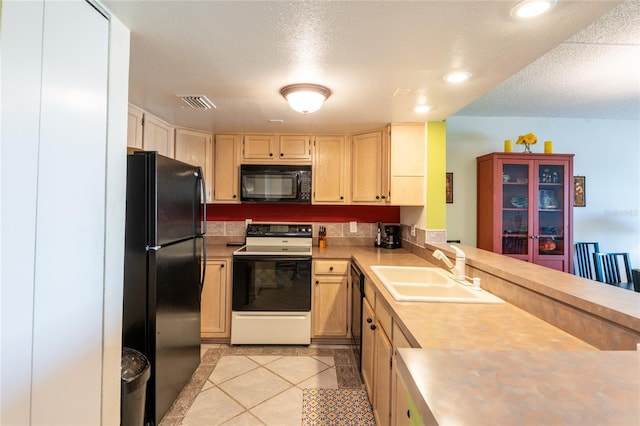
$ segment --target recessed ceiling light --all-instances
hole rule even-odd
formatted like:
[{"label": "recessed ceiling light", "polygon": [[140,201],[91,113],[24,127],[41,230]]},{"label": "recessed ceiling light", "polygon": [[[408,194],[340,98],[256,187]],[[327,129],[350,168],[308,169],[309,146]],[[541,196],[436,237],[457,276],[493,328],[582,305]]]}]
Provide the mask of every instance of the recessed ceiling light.
[{"label": "recessed ceiling light", "polygon": [[526,19],[535,17],[545,13],[554,7],[557,1],[558,0],[523,0],[518,3],[511,9],[510,13],[512,17]]},{"label": "recessed ceiling light", "polygon": [[456,71],[447,74],[443,77],[445,81],[449,82],[450,83],[460,83],[465,81],[470,78],[472,74],[470,72],[462,71]]},{"label": "recessed ceiling light", "polygon": [[425,113],[430,111],[433,110],[433,106],[431,105],[421,104],[423,105],[418,105],[414,107],[414,111],[417,113]]}]

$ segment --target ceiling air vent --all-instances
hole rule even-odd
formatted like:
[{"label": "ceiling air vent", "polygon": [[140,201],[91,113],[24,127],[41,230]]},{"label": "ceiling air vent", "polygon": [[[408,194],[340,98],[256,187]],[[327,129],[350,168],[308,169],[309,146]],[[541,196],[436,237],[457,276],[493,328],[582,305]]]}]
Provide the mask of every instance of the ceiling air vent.
[{"label": "ceiling air vent", "polygon": [[216,107],[206,96],[202,95],[178,95],[179,99],[180,98],[192,108],[197,109],[215,109]]}]

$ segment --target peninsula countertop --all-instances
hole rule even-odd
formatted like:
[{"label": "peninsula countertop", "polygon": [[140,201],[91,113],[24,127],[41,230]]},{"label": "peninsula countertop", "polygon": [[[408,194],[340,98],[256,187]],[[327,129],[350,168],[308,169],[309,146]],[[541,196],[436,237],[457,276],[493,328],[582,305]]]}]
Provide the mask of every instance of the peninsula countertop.
[{"label": "peninsula countertop", "polygon": [[[488,424],[618,424],[625,425],[640,424],[640,409],[633,399],[640,395],[640,351],[603,351],[511,304],[488,304],[396,302],[371,269],[371,265],[439,266],[405,250],[384,250],[366,247],[336,247],[332,249],[314,250],[314,257],[338,258],[350,254],[369,278],[376,291],[376,303],[379,299],[393,312],[394,320],[415,349],[398,349],[397,367],[425,424],[483,425]],[[636,324],[632,309],[622,313],[628,323]],[[536,277],[530,274],[525,279],[537,286]],[[604,292],[615,299],[616,293],[605,287]],[[625,301],[614,300],[614,306],[627,306]],[[602,291],[595,282],[591,290],[596,293]],[[540,282],[549,278],[543,273]],[[596,307],[600,312],[607,307]],[[581,296],[577,290],[573,297]],[[569,282],[574,279],[567,274]]]}]

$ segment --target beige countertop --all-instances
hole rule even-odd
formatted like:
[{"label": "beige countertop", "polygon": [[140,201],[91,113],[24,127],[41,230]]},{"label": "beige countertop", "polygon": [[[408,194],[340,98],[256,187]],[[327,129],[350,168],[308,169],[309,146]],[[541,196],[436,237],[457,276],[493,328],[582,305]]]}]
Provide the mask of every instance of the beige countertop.
[{"label": "beige countertop", "polygon": [[398,349],[398,367],[424,424],[459,425],[617,425],[631,426],[640,424],[640,352],[628,351],[582,352],[534,351],[449,351],[410,349]]},{"label": "beige countertop", "polygon": [[459,350],[463,349],[484,350],[596,350],[594,347],[548,323],[508,303],[499,304],[449,303],[401,302],[395,301],[371,269],[371,265],[438,266],[404,250],[389,250],[357,247],[353,252],[353,256],[364,273],[368,275],[375,287],[378,295],[382,296],[386,305],[392,310],[404,334],[414,346],[423,348]]}]

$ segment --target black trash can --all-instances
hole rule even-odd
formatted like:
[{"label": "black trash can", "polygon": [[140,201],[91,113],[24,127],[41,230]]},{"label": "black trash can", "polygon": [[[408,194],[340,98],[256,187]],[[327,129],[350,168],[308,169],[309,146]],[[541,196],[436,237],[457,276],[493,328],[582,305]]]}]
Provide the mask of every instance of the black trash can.
[{"label": "black trash can", "polygon": [[146,386],[150,376],[150,364],[147,358],[141,353],[130,348],[125,347],[122,352],[121,369],[121,426],[144,426]]}]

